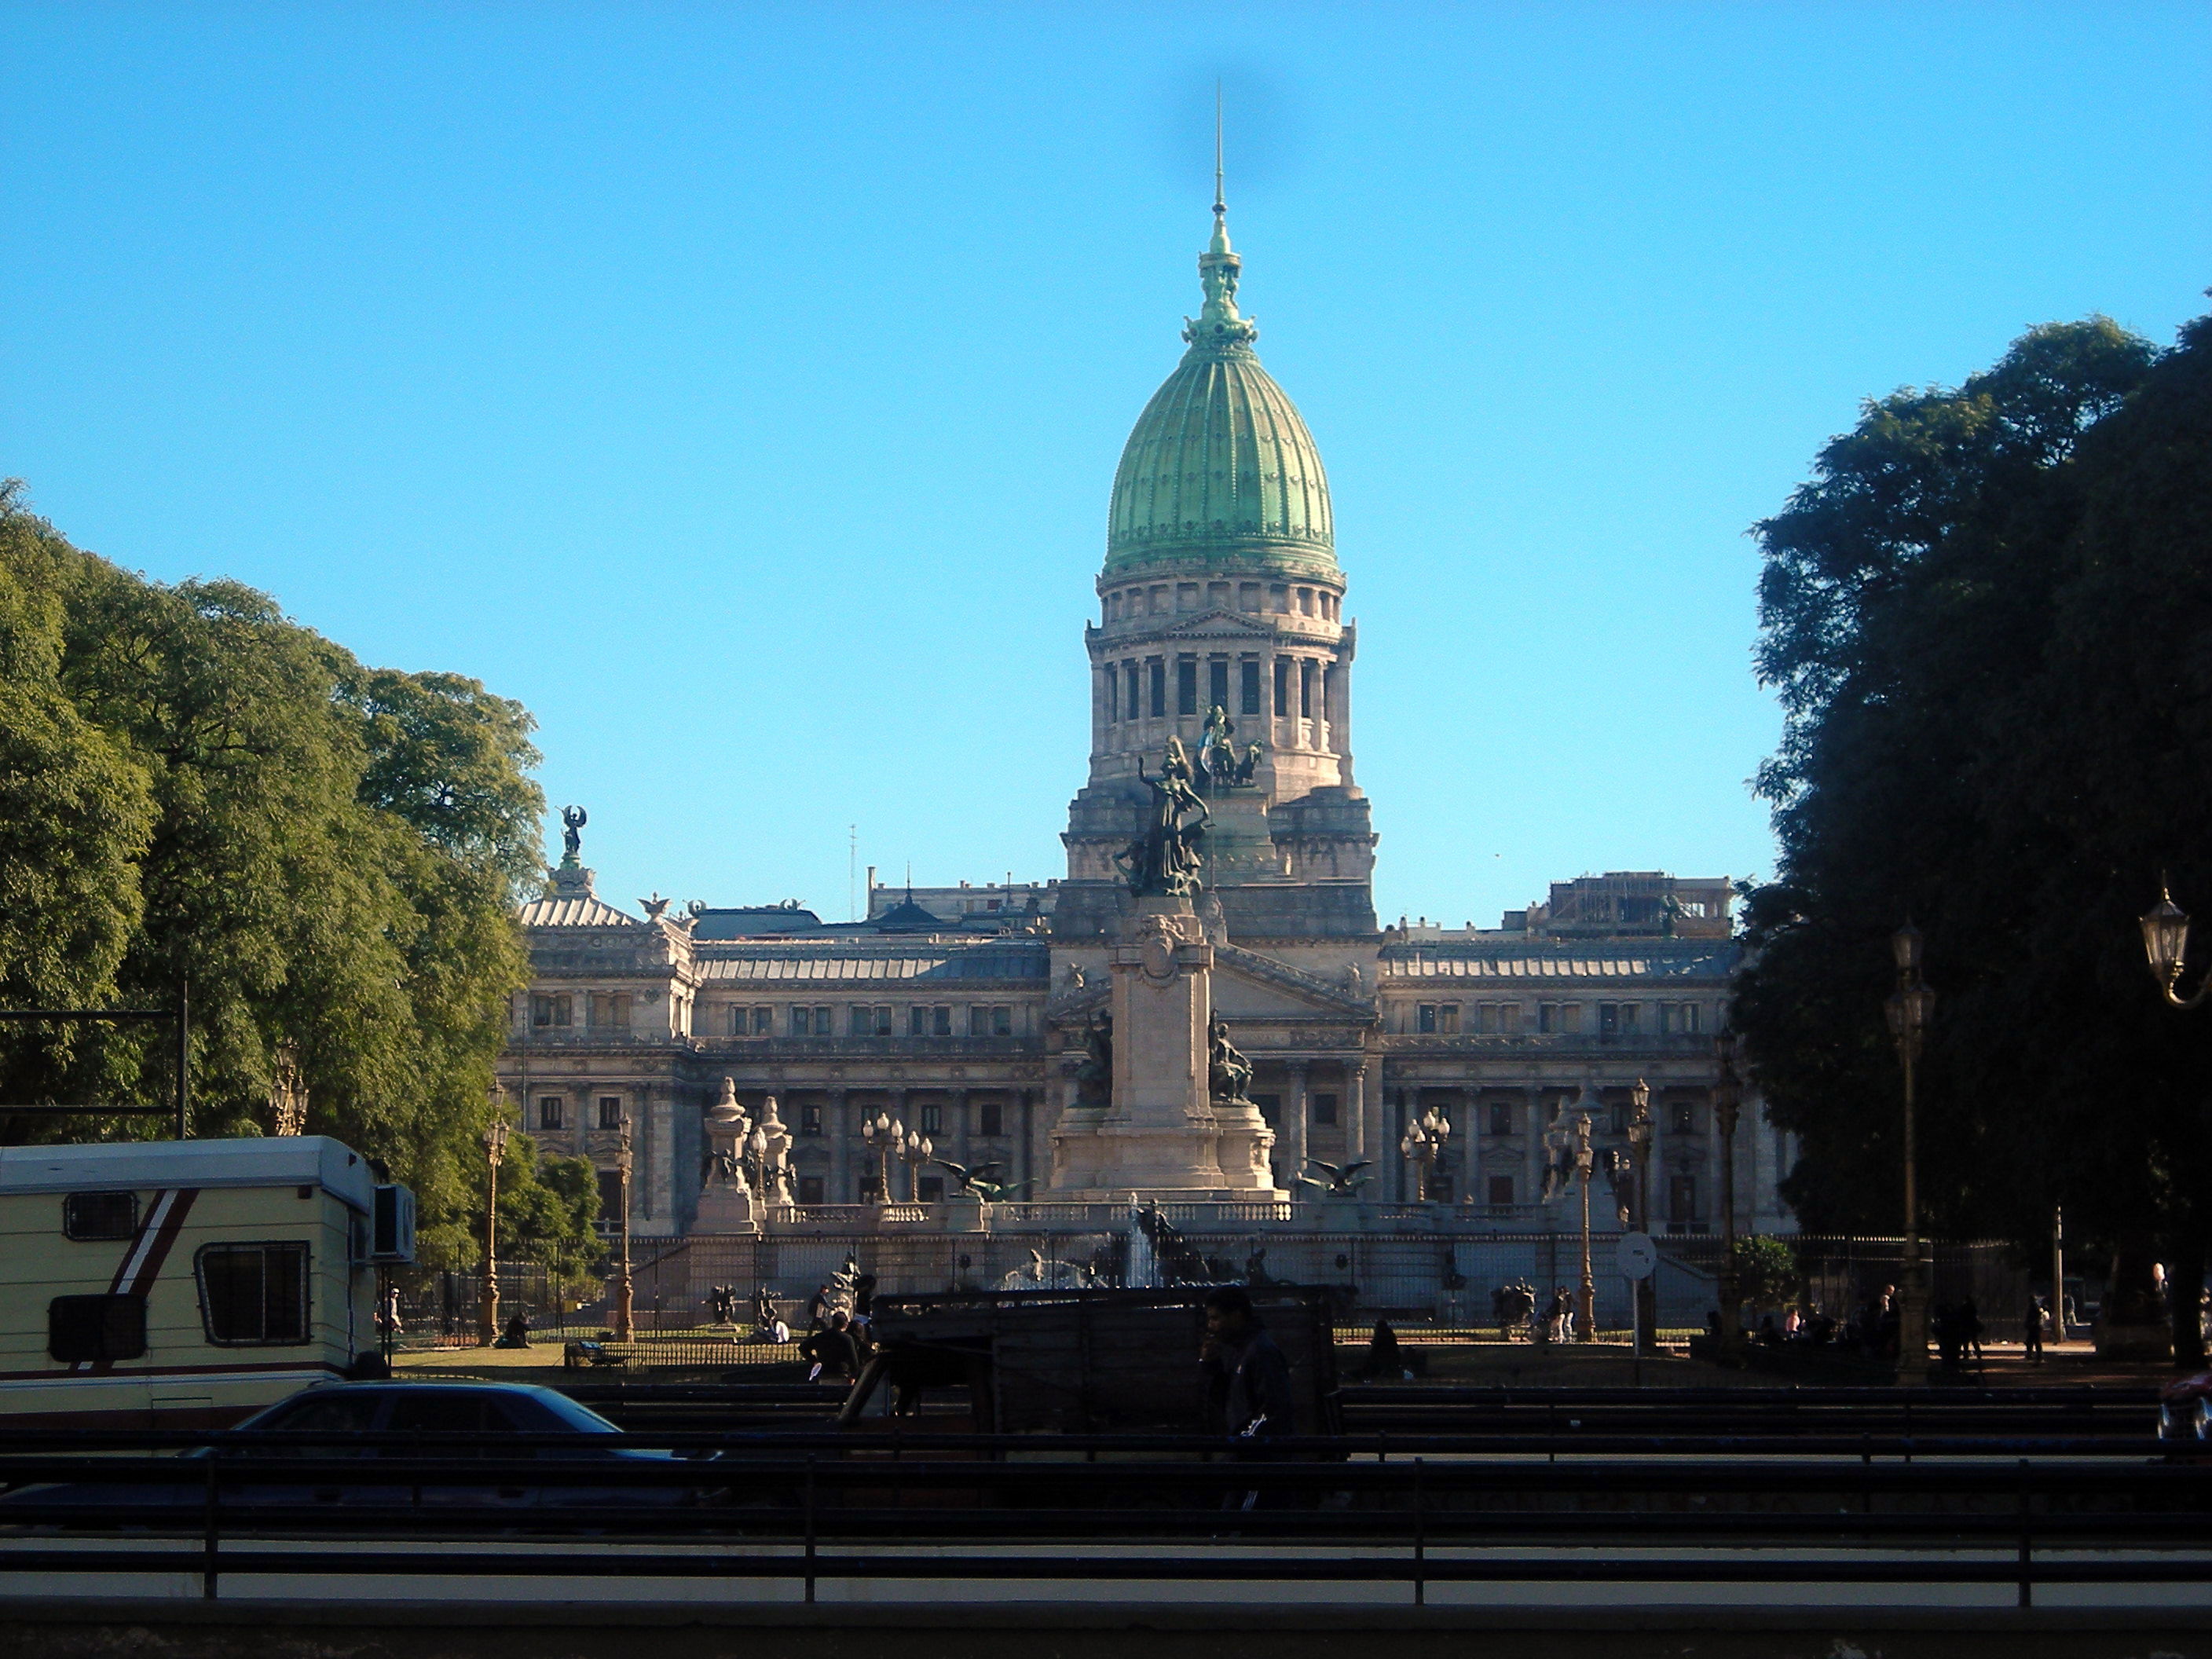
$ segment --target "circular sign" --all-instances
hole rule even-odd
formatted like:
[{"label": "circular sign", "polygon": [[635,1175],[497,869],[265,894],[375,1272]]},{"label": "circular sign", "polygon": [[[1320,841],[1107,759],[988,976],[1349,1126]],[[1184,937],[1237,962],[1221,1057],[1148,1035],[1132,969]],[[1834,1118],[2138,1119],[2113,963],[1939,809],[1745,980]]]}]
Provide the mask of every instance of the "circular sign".
[{"label": "circular sign", "polygon": [[1653,1274],[1658,1261],[1658,1253],[1655,1242],[1647,1233],[1630,1232],[1622,1236],[1619,1242],[1617,1260],[1620,1273],[1623,1277],[1638,1280],[1649,1278]]}]

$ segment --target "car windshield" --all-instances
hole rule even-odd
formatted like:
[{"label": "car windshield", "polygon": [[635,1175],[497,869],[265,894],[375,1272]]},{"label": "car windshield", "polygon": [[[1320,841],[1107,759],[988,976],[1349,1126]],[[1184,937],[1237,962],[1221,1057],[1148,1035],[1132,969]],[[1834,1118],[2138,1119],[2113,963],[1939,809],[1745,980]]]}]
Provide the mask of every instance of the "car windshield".
[{"label": "car windshield", "polygon": [[617,1425],[604,1417],[564,1395],[547,1390],[536,1395],[538,1402],[548,1412],[559,1419],[562,1426],[586,1434],[620,1434],[623,1432]]}]

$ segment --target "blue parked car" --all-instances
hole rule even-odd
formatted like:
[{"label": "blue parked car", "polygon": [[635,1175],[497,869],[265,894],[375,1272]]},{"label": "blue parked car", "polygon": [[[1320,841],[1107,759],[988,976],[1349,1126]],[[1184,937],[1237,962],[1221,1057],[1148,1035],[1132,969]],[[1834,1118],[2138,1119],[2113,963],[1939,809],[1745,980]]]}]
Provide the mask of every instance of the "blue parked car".
[{"label": "blue parked car", "polygon": [[[375,1382],[316,1384],[249,1418],[232,1432],[240,1438],[224,1447],[220,1504],[226,1510],[262,1505],[367,1505],[430,1508],[500,1506],[688,1505],[702,1501],[698,1488],[648,1478],[678,1460],[668,1449],[629,1445],[617,1425],[552,1389],[521,1384]],[[9,1506],[49,1505],[203,1508],[206,1487],[197,1480],[174,1483],[82,1483],[31,1485],[0,1496],[0,1520]],[[546,1486],[532,1481],[528,1462],[611,1459],[638,1467],[641,1481]],[[418,1486],[378,1480],[376,1463],[392,1459],[437,1462],[453,1459],[455,1473],[484,1479]],[[259,1479],[259,1466],[288,1460],[361,1461],[360,1479],[332,1480],[326,1470],[313,1485],[284,1481],[275,1466]],[[368,1434],[468,1435],[469,1440],[410,1446],[351,1443],[345,1437]],[[574,1443],[549,1447],[501,1444],[507,1436],[568,1436]],[[209,1450],[194,1448],[184,1459],[204,1459]]]}]

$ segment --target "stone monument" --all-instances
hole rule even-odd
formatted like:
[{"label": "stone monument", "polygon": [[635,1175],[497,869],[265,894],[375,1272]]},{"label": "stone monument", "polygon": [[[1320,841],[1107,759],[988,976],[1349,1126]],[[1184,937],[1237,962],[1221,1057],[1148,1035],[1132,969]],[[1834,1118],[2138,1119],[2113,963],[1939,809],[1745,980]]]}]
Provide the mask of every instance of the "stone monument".
[{"label": "stone monument", "polygon": [[758,1229],[758,1211],[745,1168],[747,1143],[755,1126],[736,1097],[734,1079],[723,1077],[719,1098],[705,1112],[703,1125],[708,1149],[708,1166],[695,1224],[697,1231],[722,1234],[753,1232]]},{"label": "stone monument", "polygon": [[1130,890],[1109,952],[1112,1017],[1093,1027],[1086,1059],[1079,1073],[1079,1097],[1054,1133],[1054,1197],[1117,1202],[1130,1194],[1206,1200],[1279,1200],[1268,1159],[1275,1137],[1244,1091],[1252,1067],[1229,1042],[1227,1027],[1212,1018],[1210,981],[1214,952],[1193,900],[1199,890],[1200,848],[1211,815],[1193,787],[1192,768],[1179,742],[1171,737],[1160,775],[1144,779],[1153,793],[1147,830],[1119,856]]}]

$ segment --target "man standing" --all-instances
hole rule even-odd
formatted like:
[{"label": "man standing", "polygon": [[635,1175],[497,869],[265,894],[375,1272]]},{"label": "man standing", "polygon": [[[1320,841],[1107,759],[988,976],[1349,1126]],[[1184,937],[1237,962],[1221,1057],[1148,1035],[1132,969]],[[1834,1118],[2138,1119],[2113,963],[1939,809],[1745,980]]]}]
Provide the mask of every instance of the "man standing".
[{"label": "man standing", "polygon": [[1205,1300],[1206,1333],[1200,1357],[1208,1376],[1212,1397],[1229,1434],[1246,1438],[1275,1438],[1297,1433],[1295,1403],[1287,1358],[1255,1316],[1249,1294],[1240,1286],[1224,1286],[1210,1291]]}]

